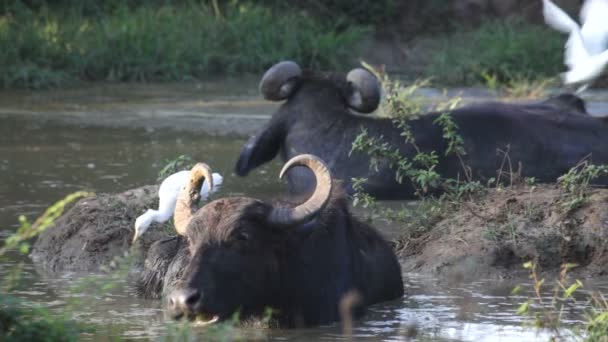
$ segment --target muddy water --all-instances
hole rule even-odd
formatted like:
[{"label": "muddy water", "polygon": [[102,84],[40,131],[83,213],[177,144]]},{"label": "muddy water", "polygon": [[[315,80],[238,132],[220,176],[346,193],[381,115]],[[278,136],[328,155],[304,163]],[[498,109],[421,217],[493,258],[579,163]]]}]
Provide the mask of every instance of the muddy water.
[{"label": "muddy water", "polygon": [[[192,86],[114,86],[98,85],[66,91],[0,93],[0,234],[2,240],[16,229],[17,215],[24,214],[33,218],[51,203],[69,193],[82,189],[98,192],[117,192],[155,182],[159,170],[170,160],[181,154],[187,154],[207,163],[226,177],[220,195],[242,194],[268,199],[282,192],[284,186],[275,179],[280,165],[274,163],[257,170],[249,178],[238,178],[231,172],[246,135],[263,125],[274,105],[262,102],[249,90],[231,94],[232,89],[255,89],[253,81],[246,81],[222,84],[225,89],[219,91],[204,84]],[[518,307],[533,291],[528,285],[518,297],[508,295],[516,284],[528,280],[502,281],[480,279],[470,284],[412,274],[404,274],[407,294],[404,298],[372,307],[363,320],[355,323],[352,336],[366,340],[403,340],[415,335],[419,340],[494,341],[546,341],[550,333],[522,327],[525,319],[515,314]],[[104,328],[102,334],[126,337],[153,338],[163,335],[168,324],[164,317],[160,302],[137,299],[126,282],[106,295],[69,290],[79,275],[50,276],[37,271],[27,258],[15,256],[9,261],[0,263],[0,280],[19,261],[25,262],[22,281],[14,295],[63,313],[68,306],[77,320]],[[286,330],[244,329],[238,332],[247,339],[275,338],[289,340],[347,339],[338,324],[314,329]],[[564,322],[568,325],[580,323],[588,304],[582,299],[567,306]],[[597,114],[608,112],[604,94],[594,94],[592,111]],[[608,280],[596,279],[593,287],[608,292]],[[390,237],[398,233],[399,227],[388,226],[383,233]],[[476,90],[469,93],[471,100],[479,96]],[[86,337],[96,340],[99,336],[94,334]],[[81,304],[72,305],[76,297]]]},{"label": "muddy water", "polygon": [[189,132],[161,131],[148,131],[144,129],[108,128],[57,125],[53,123],[40,123],[13,117],[0,120],[0,174],[3,180],[0,184],[0,227],[5,230],[15,223],[17,214],[37,214],[50,203],[72,192],[82,189],[98,192],[115,192],[156,182],[159,170],[171,160],[182,154],[207,163],[230,180],[226,180],[223,191],[230,194],[235,192],[265,196],[281,186],[276,180],[278,165],[272,164],[254,172],[252,178],[237,178],[232,175],[234,165],[244,138],[228,137],[217,137]]}]

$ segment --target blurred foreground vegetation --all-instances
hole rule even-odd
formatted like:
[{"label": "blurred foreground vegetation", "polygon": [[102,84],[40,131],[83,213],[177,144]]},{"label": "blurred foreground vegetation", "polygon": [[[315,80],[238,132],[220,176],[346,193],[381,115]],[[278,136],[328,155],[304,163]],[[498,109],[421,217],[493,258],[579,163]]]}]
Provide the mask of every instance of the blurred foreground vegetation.
[{"label": "blurred foreground vegetation", "polygon": [[[69,318],[67,313],[59,314],[51,312],[44,307],[38,304],[26,302],[10,294],[13,290],[18,287],[21,280],[22,263],[17,263],[10,271],[3,270],[4,276],[0,282],[0,341],[77,341],[79,334],[85,331],[84,327]],[[35,221],[31,222],[24,216],[19,216],[20,226],[15,233],[7,238],[0,248],[0,263],[8,258],[7,253],[17,251],[22,254],[27,254],[30,248],[29,241],[51,226],[56,219],[61,216],[65,208],[79,198],[92,195],[86,192],[77,192],[67,196],[50,207]]]}]

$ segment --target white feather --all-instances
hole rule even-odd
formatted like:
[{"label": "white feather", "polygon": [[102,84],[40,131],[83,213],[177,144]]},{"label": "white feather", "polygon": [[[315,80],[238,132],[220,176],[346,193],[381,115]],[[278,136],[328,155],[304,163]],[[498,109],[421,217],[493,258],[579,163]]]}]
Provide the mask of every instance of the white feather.
[{"label": "white feather", "polygon": [[579,61],[567,72],[562,74],[563,81],[567,84],[580,84],[582,85],[577,92],[579,93],[587,88],[594,80],[600,76],[608,64],[608,51],[604,51],[602,54],[591,56],[585,61]]},{"label": "white feather", "polygon": [[581,21],[583,24],[581,28],[581,33],[586,49],[590,55],[597,55],[608,49],[608,0],[587,0],[583,5],[581,11]]},{"label": "white feather", "polygon": [[582,61],[584,61],[590,58],[590,56],[586,49],[581,36],[580,30],[576,27],[570,34],[565,46],[564,59],[564,64],[571,69],[576,67]]},{"label": "white feather", "polygon": [[571,17],[560,8],[551,1],[549,0],[543,0],[543,14],[546,24],[551,27],[555,29],[564,33],[570,33],[574,28],[578,28],[579,26]]},{"label": "white feather", "polygon": [[[188,180],[190,171],[184,170],[173,174],[167,177],[161,184],[158,191],[159,203],[158,210],[149,209],[142,215],[137,218],[135,224],[135,231],[133,243],[148,229],[152,222],[164,223],[172,217],[175,210],[177,198],[180,191]],[[214,187],[211,193],[215,192],[219,190],[223,181],[223,177],[217,173],[212,173]],[[200,188],[201,199],[206,200],[210,194],[208,181],[206,179]]]}]

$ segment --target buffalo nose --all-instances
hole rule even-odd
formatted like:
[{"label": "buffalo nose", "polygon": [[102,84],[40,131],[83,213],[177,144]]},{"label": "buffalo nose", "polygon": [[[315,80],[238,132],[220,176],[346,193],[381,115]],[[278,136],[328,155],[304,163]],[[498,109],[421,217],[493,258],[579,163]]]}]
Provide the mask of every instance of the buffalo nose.
[{"label": "buffalo nose", "polygon": [[201,294],[198,290],[194,289],[181,289],[175,291],[170,295],[169,300],[169,305],[170,309],[177,313],[185,314],[192,313],[196,311],[196,307],[199,302],[201,298]]}]

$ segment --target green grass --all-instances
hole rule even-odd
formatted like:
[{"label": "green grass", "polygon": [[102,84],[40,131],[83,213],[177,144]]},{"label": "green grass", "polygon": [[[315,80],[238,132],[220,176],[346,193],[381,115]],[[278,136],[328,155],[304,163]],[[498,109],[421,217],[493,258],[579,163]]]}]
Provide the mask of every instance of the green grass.
[{"label": "green grass", "polygon": [[36,305],[31,308],[23,307],[25,302],[10,296],[0,295],[0,340],[7,342],[12,341],[79,341],[79,334],[85,331],[83,327],[65,317],[51,312],[44,308]]},{"label": "green grass", "polygon": [[339,22],[319,21],[299,12],[276,13],[266,7],[244,4],[225,5],[220,17],[207,2],[189,2],[171,5],[154,5],[130,7],[121,1],[114,8],[93,13],[64,6],[59,8],[40,7],[33,10],[18,3],[0,15],[0,83],[4,87],[43,87],[57,85],[70,80],[157,81],[203,78],[210,75],[244,72],[260,72],[281,59],[294,59],[304,67],[340,69],[345,60],[353,58],[352,50],[368,31],[363,25],[339,29]]},{"label": "green grass", "polygon": [[563,48],[566,38],[555,31],[542,26],[533,25],[518,21],[496,21],[483,23],[478,29],[458,32],[453,34],[446,38],[441,49],[434,55],[432,63],[427,70],[428,76],[433,77],[434,81],[446,85],[460,85],[485,84],[490,86],[500,84],[506,85],[523,80],[541,80],[557,76],[559,72],[564,71],[563,60]]}]

